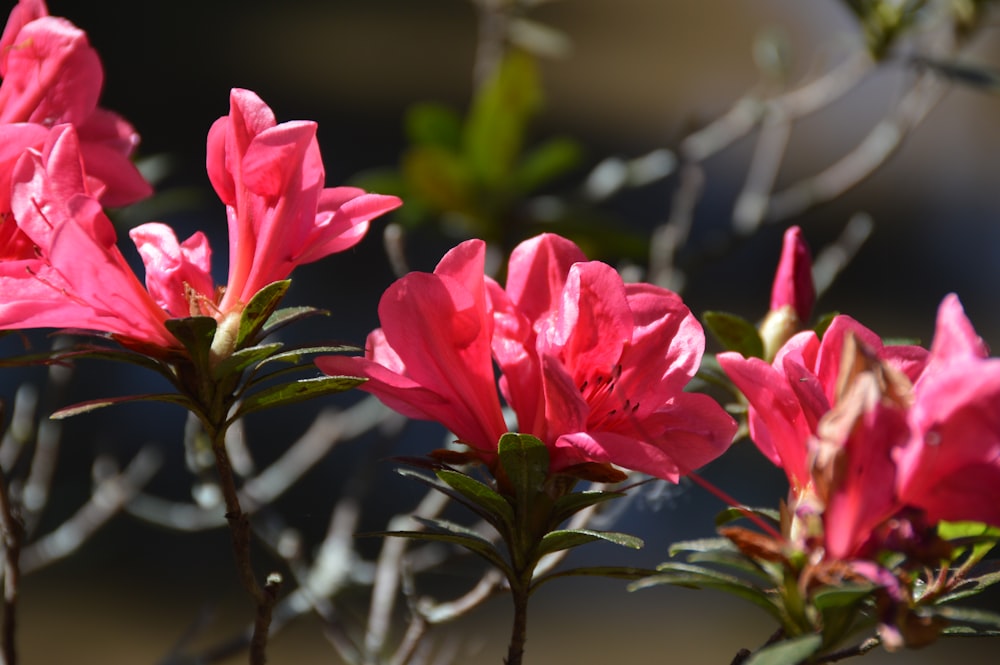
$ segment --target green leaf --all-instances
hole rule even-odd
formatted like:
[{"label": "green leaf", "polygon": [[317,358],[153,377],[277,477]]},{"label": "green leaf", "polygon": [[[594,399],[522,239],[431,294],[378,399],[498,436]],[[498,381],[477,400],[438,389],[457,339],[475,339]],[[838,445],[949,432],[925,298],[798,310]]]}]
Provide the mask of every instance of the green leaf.
[{"label": "green leaf", "polygon": [[629,590],[636,590],[663,584],[667,584],[698,589],[711,588],[726,592],[749,601],[764,609],[784,625],[786,618],[778,598],[756,587],[748,581],[706,567],[676,562],[667,562],[658,566],[658,574],[629,585]]},{"label": "green leaf", "polygon": [[[261,336],[265,337],[280,329],[291,323],[307,318],[315,316],[329,316],[331,312],[323,309],[305,306],[297,306],[277,309],[270,315],[261,331]],[[369,190],[381,192],[383,190]]]},{"label": "green leaf", "polygon": [[875,590],[876,586],[871,584],[855,584],[841,583],[837,586],[827,587],[817,592],[813,597],[813,603],[817,609],[824,613],[831,610],[839,610],[848,608],[869,596]]},{"label": "green leaf", "polygon": [[407,137],[411,143],[432,145],[442,147],[456,153],[460,150],[462,133],[461,118],[454,110],[444,105],[433,103],[420,103],[412,105],[406,112],[405,121]]},{"label": "green leaf", "polygon": [[502,571],[508,579],[514,576],[513,571],[496,548],[490,542],[475,534],[471,536],[465,534],[455,533],[445,530],[437,530],[433,531],[387,531],[358,534],[358,537],[399,537],[425,541],[444,542],[460,546],[478,555]]},{"label": "green leaf", "polygon": [[[968,561],[970,565],[981,560],[996,544],[1000,536],[1000,529],[979,522],[949,522],[943,521],[938,524],[938,535],[942,538],[949,541],[980,541],[972,547]],[[958,547],[953,554],[952,561],[957,561],[969,550],[965,547]]]},{"label": "green leaf", "polygon": [[675,556],[681,552],[709,552],[724,551],[731,552],[738,551],[735,545],[730,539],[722,537],[715,537],[713,538],[707,538],[682,541],[672,544],[669,549],[670,556]]},{"label": "green leaf", "polygon": [[824,314],[818,317],[816,323],[813,327],[814,332],[816,332],[817,336],[821,339],[833,321],[840,313],[836,311],[832,311]]},{"label": "green leaf", "polygon": [[[471,500],[463,494],[459,492],[446,483],[435,476],[431,477],[410,469],[400,468],[395,471],[400,475],[414,480],[446,495],[457,503],[466,507],[481,518],[494,526],[502,534],[508,523],[498,515],[486,509],[479,503]],[[435,474],[442,468],[438,465],[432,463],[425,466],[421,465],[420,468],[431,468]]]},{"label": "green leaf", "polygon": [[433,210],[467,212],[473,199],[473,190],[468,167],[458,154],[437,146],[416,146],[406,151],[402,159],[402,171],[406,182],[412,193]]},{"label": "green leaf", "polygon": [[231,420],[235,420],[253,412],[268,408],[301,402],[311,398],[343,392],[364,383],[366,379],[359,377],[337,376],[323,376],[275,385],[263,389],[249,396],[243,401]]},{"label": "green leaf", "polygon": [[524,142],[526,126],[529,120],[541,108],[542,92],[537,67],[533,58],[525,53],[514,50],[507,53],[493,74],[477,91],[466,122],[463,140],[467,160],[473,171],[488,188],[496,188],[510,175]]},{"label": "green leaf", "polygon": [[215,318],[204,316],[183,318],[165,320],[165,326],[168,330],[188,351],[195,366],[205,368],[210,366],[210,356],[211,348],[217,326]]},{"label": "green leaf", "polygon": [[756,327],[751,323],[736,315],[723,312],[707,311],[702,316],[705,325],[726,350],[739,352],[745,357],[751,357],[764,358],[764,346]]},{"label": "green leaf", "polygon": [[584,491],[582,492],[573,492],[560,497],[554,502],[552,524],[557,526],[573,515],[586,508],[613,499],[626,496],[624,492],[602,491]]},{"label": "green leaf", "polygon": [[149,369],[165,377],[173,383],[174,377],[173,371],[165,364],[147,355],[124,349],[116,349],[95,345],[81,345],[67,350],[51,352],[55,361],[60,362],[67,360],[88,359],[107,360],[115,362],[122,362]]},{"label": "green leaf", "polygon": [[538,555],[539,557],[553,552],[568,549],[599,540],[602,540],[633,549],[640,549],[643,545],[643,541],[637,537],[622,533],[614,532],[607,532],[585,529],[573,529],[569,530],[558,530],[550,532],[543,537],[539,546]]},{"label": "green leaf", "polygon": [[514,186],[522,195],[526,195],[574,169],[581,162],[582,152],[578,143],[568,138],[553,138],[527,152],[517,166],[513,174]]},{"label": "green leaf", "polygon": [[959,622],[985,628],[991,630],[1000,630],[1000,613],[978,608],[947,606],[936,606],[930,609],[935,615],[946,619],[950,622]]},{"label": "green leaf", "polygon": [[480,507],[487,513],[495,517],[491,522],[496,526],[498,521],[509,529],[514,522],[514,512],[512,506],[504,497],[487,485],[465,474],[449,469],[436,470],[437,477],[464,497],[468,503],[472,503]]},{"label": "green leaf", "polygon": [[264,359],[258,366],[259,367],[272,362],[283,362],[297,364],[304,356],[309,355],[332,353],[357,352],[362,350],[357,347],[346,345],[332,345],[328,346],[304,346],[291,348],[281,353],[272,355]]},{"label": "green leaf", "polygon": [[165,393],[163,394],[146,394],[98,399],[81,402],[59,409],[50,415],[50,419],[60,420],[113,405],[139,401],[157,401],[179,405],[187,409],[193,409],[193,404],[185,397],[176,393]]},{"label": "green leaf", "polygon": [[217,364],[212,370],[213,378],[217,380],[230,375],[240,372],[247,367],[262,361],[276,353],[284,344],[276,343],[258,345],[237,350]]},{"label": "green leaf", "polygon": [[992,560],[988,562],[988,571],[975,577],[967,577],[949,593],[941,596],[934,602],[937,604],[942,604],[977,595],[986,589],[1000,582],[1000,561]]},{"label": "green leaf", "polygon": [[778,510],[767,508],[760,508],[740,505],[742,506],[731,506],[724,509],[715,517],[715,522],[716,526],[721,526],[740,519],[747,519],[749,514],[760,518],[769,523],[776,528],[780,528],[780,514]]},{"label": "green leaf", "polygon": [[237,336],[235,348],[239,349],[256,335],[264,326],[270,317],[276,310],[281,300],[289,288],[291,281],[287,279],[274,282],[262,288],[254,295],[241,313],[239,330]]},{"label": "green leaf", "polygon": [[764,647],[753,654],[745,661],[745,665],[797,665],[802,663],[819,650],[822,644],[822,636],[817,634],[808,634],[786,640]]},{"label": "green leaf", "polygon": [[574,576],[587,576],[604,577],[636,581],[656,574],[655,570],[631,567],[603,566],[587,566],[561,570],[538,577],[532,582],[532,592],[543,584],[558,578]]},{"label": "green leaf", "polygon": [[535,437],[527,434],[507,433],[500,437],[498,445],[498,452],[500,464],[512,488],[516,509],[525,516],[536,496],[543,492],[543,487],[548,476],[549,464],[549,456],[545,444]]}]

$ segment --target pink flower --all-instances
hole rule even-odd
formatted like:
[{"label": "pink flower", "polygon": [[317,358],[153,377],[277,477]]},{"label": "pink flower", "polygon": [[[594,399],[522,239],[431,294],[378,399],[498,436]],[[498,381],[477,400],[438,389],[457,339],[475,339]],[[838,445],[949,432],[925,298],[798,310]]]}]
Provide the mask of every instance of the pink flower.
[{"label": "pink flower", "polygon": [[3,146],[0,150],[0,213],[7,214],[10,210],[10,177],[18,158],[28,147],[40,149],[50,128],[68,122],[76,127],[91,193],[105,206],[119,206],[134,202],[149,195],[152,190],[129,159],[139,142],[138,134],[120,116],[97,106],[103,82],[103,72],[99,58],[89,43],[85,33],[65,19],[49,16],[45,3],[39,0],[22,0],[12,11],[0,41],[0,134]]},{"label": "pink flower", "polygon": [[550,446],[554,470],[585,462],[611,463],[673,481],[719,456],[730,446],[736,423],[708,396],[683,391],[699,367],[705,343],[703,329],[676,293],[647,284],[625,284],[615,270],[602,262],[586,261],[577,247],[559,236],[544,234],[519,245],[511,255],[506,292],[494,283],[490,286],[497,324],[493,342],[494,354],[503,375],[500,389],[517,414],[520,428],[539,437]]},{"label": "pink flower", "polygon": [[535,435],[548,445],[553,472],[584,463],[612,463],[673,480],[721,454],[730,443],[736,424],[711,398],[682,392],[700,363],[704,340],[700,326],[674,293],[648,285],[625,285],[614,270],[601,262],[587,262],[578,247],[557,235],[545,234],[521,244],[512,254],[506,291],[483,275],[485,244],[471,240],[450,251],[432,275],[413,273],[396,282],[383,296],[379,310],[383,328],[369,335],[365,359],[333,357],[316,360],[324,373],[363,375],[370,379],[362,387],[407,416],[440,421],[490,462],[499,438],[507,429],[500,407],[490,351],[501,369],[500,389],[517,416],[519,432]]},{"label": "pink flower", "polygon": [[432,273],[410,273],[389,287],[380,300],[378,311],[383,326],[369,334],[365,358],[335,356],[316,358],[316,365],[327,374],[361,376],[369,379],[358,388],[374,394],[388,406],[409,417],[441,422],[464,443],[479,452],[488,463],[495,457],[498,439],[507,431],[496,388],[490,350],[493,327],[492,315],[487,299],[484,273],[485,243],[476,239],[462,243],[447,253]]},{"label": "pink flower", "polygon": [[909,505],[923,509],[929,520],[978,521],[1000,526],[1000,358],[987,358],[988,351],[968,320],[957,297],[953,293],[944,299],[939,309],[936,328],[927,367],[914,386],[913,404],[908,413],[912,435],[905,448],[898,450],[895,458],[899,467],[897,486],[900,499]]},{"label": "pink flower", "polygon": [[926,350],[915,346],[885,346],[877,335],[848,316],[841,315],[834,318],[821,341],[814,331],[804,331],[793,336],[777,353],[771,364],[756,358],[746,358],[735,352],[720,353],[717,357],[722,368],[748,401],[748,419],[751,438],[765,456],[785,471],[794,491],[806,487],[811,481],[809,440],[815,434],[819,419],[835,405],[845,339],[850,335],[874,354],[877,359],[900,371],[913,382],[926,364]]},{"label": "pink flower", "polygon": [[792,309],[800,322],[808,322],[816,298],[816,294],[812,276],[812,264],[809,249],[802,237],[801,228],[793,225],[784,234],[782,251],[772,288],[770,310],[774,311],[787,307]]},{"label": "pink flower", "polygon": [[91,194],[83,169],[78,139],[71,125],[60,125],[49,134],[41,153],[30,151],[22,156],[13,172],[12,205],[18,229],[34,248],[33,258],[0,260],[0,328],[11,329],[39,327],[80,328],[103,331],[159,347],[179,346],[164,325],[167,315],[146,292],[117,248],[115,231],[98,202]]},{"label": "pink flower", "polygon": [[287,277],[295,267],[352,247],[365,235],[370,220],[402,205],[397,197],[372,194],[350,187],[324,188],[325,173],[315,135],[317,126],[314,122],[298,121],[277,124],[270,108],[255,94],[247,90],[235,89],[230,94],[230,114],[217,120],[210,130],[208,140],[207,169],[212,184],[227,210],[230,240],[230,267],[226,290],[217,306],[223,311],[239,310],[264,286]]},{"label": "pink flower", "polygon": [[[13,174],[12,204],[17,231],[27,244],[31,253],[6,257],[0,265],[0,328],[71,327],[112,333],[127,343],[142,343],[159,349],[181,346],[164,327],[164,320],[198,315],[215,317],[219,323],[213,351],[220,358],[232,352],[241,312],[256,290],[287,277],[295,266],[354,245],[364,233],[370,219],[400,204],[396,197],[385,197],[350,188],[322,188],[323,171],[312,123],[290,123],[275,126],[270,110],[251,92],[234,91],[234,124],[243,127],[244,110],[252,109],[258,132],[232,131],[236,136],[251,137],[242,150],[226,151],[209,160],[213,180],[227,182],[238,190],[238,207],[228,207],[234,268],[230,270],[230,285],[215,288],[210,274],[210,247],[201,232],[180,243],[170,228],[160,223],[143,224],[130,232],[146,268],[146,290],[141,286],[118,251],[114,229],[101,210],[75,131],[70,125],[60,125],[51,131],[42,152],[29,151],[19,160]],[[227,132],[225,118],[214,126],[208,149],[219,148]]]},{"label": "pink flower", "polygon": [[748,400],[751,437],[764,454],[786,471],[791,485],[791,504],[822,514],[825,549],[836,558],[864,555],[870,547],[922,547],[889,528],[889,519],[931,526],[940,520],[979,521],[1000,526],[1000,359],[990,357],[953,294],[943,300],[930,353],[913,346],[883,346],[877,336],[847,317],[837,317],[820,342],[811,331],[794,336],[778,353],[773,364],[731,353],[719,354],[719,363]]},{"label": "pink flower", "polygon": [[798,226],[792,226],[784,234],[782,251],[772,288],[770,307],[768,314],[760,326],[760,335],[765,347],[764,357],[771,360],[779,348],[809,320],[816,297],[812,274],[811,255]]}]

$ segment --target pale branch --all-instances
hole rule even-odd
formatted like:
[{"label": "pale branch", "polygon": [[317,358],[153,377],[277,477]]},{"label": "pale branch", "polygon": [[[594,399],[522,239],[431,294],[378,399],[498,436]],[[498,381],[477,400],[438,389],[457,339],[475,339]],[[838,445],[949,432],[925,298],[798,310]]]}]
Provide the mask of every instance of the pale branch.
[{"label": "pale branch", "polygon": [[744,95],[724,114],[701,129],[690,134],[681,142],[680,152],[685,161],[700,162],[730,146],[754,130],[770,114],[776,114],[791,123],[823,109],[855,87],[871,71],[875,64],[865,52],[857,52],[845,58],[830,70],[795,88],[765,99],[757,90]]},{"label": "pale branch", "polygon": [[649,265],[649,281],[679,293],[683,290],[685,276],[682,270],[676,266],[676,255],[687,243],[694,220],[694,212],[704,187],[705,177],[703,168],[694,162],[681,167],[679,185],[672,200],[669,218],[666,223],[653,230],[650,240]]},{"label": "pale branch", "polygon": [[758,229],[767,212],[770,194],[773,188],[784,159],[791,133],[792,123],[791,119],[777,107],[768,110],[761,124],[743,187],[739,193],[733,208],[732,219],[733,229],[740,235],[750,235]]},{"label": "pale branch", "polygon": [[[319,413],[305,433],[288,447],[282,455],[256,476],[246,479],[237,493],[244,512],[251,514],[279,498],[338,443],[352,439],[371,429],[401,427],[405,421],[401,416],[389,411],[374,398],[367,397],[343,411],[325,410]],[[220,527],[225,524],[224,518],[218,514],[218,504],[211,502],[201,505],[188,502],[173,501],[141,492],[126,508],[129,514],[159,526],[180,531],[201,531]]]},{"label": "pale branch", "polygon": [[873,230],[874,225],[870,216],[864,213],[856,213],[850,218],[839,236],[835,241],[818,252],[813,262],[812,273],[817,298],[821,297],[828,289],[837,277],[847,266],[867,240]]},{"label": "pale branch", "polygon": [[15,393],[11,410],[11,420],[0,440],[0,470],[5,473],[9,473],[13,469],[26,445],[30,443],[35,431],[35,423],[39,400],[39,390],[28,382],[20,385]]},{"label": "pale branch", "polygon": [[113,516],[122,511],[124,507],[154,475],[162,463],[161,454],[154,446],[144,446],[127,465],[125,469],[119,472],[114,462],[108,458],[100,457],[94,461],[95,483],[90,499],[69,518],[53,531],[22,549],[21,571],[26,574],[39,569],[71,554],[77,549]]},{"label": "pale branch", "polygon": [[[391,624],[391,619],[395,605],[402,572],[402,560],[409,544],[406,538],[385,538],[377,560],[364,641],[365,664],[374,664],[386,641]],[[444,494],[431,490],[424,497],[412,513],[391,518],[387,528],[389,531],[422,527],[413,521],[412,517],[434,518],[445,508],[449,500]]]},{"label": "pale branch", "polygon": [[904,138],[921,124],[928,114],[941,100],[949,87],[949,83],[935,74],[928,72],[921,75],[885,118],[877,123],[855,148],[824,170],[771,195],[764,223],[780,222],[796,216],[815,206],[837,198],[869,176],[898,150]]}]

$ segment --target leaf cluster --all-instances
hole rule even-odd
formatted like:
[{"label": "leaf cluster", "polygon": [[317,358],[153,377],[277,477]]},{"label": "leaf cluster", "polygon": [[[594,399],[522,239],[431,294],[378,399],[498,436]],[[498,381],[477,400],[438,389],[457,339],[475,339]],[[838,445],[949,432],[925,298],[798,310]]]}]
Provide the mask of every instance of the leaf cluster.
[{"label": "leaf cluster", "polygon": [[250,413],[306,400],[315,397],[344,391],[363,383],[362,378],[341,376],[293,378],[295,374],[314,366],[301,364],[303,359],[317,353],[334,353],[355,350],[341,345],[311,345],[289,346],[279,342],[266,342],[265,338],[288,325],[308,317],[325,314],[323,310],[307,307],[278,307],[290,284],[289,279],[270,284],[254,296],[241,313],[233,352],[220,358],[212,354],[219,323],[212,317],[200,316],[168,320],[165,325],[183,346],[183,350],[148,349],[118,338],[124,346],[104,344],[102,337],[61,350],[23,356],[8,362],[22,364],[59,364],[91,359],[128,363],[158,373],[174,388],[173,392],[141,394],[93,399],[61,408],[51,416],[60,419],[127,402],[154,401],[176,404],[197,414],[204,423],[224,423],[223,428]]},{"label": "leaf cluster", "polygon": [[572,492],[566,489],[568,478],[550,475],[548,451],[541,441],[530,435],[509,433],[500,438],[498,449],[497,482],[484,482],[463,471],[431,458],[408,458],[400,460],[412,468],[399,469],[399,473],[444,494],[471,511],[494,529],[499,538],[490,538],[464,526],[445,520],[416,518],[422,529],[418,530],[378,532],[366,535],[401,537],[451,543],[474,553],[502,572],[512,587],[522,587],[529,593],[546,581],[569,575],[593,575],[637,579],[654,571],[616,567],[588,567],[535,576],[535,570],[542,557],[597,541],[604,541],[635,549],[642,547],[642,540],[628,534],[582,528],[560,528],[562,524],[581,511],[625,495],[621,492],[600,490]]}]

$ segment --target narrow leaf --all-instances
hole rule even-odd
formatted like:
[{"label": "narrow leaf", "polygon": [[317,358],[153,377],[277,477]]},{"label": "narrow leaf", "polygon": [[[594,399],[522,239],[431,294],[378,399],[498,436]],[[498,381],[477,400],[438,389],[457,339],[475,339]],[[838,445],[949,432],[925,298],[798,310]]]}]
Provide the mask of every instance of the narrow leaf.
[{"label": "narrow leaf", "polygon": [[510,567],[493,545],[484,539],[474,538],[446,532],[410,531],[384,531],[358,534],[358,537],[399,537],[425,541],[444,542],[460,546],[478,555],[499,569],[509,578],[513,577],[513,572]]},{"label": "narrow leaf", "polygon": [[263,328],[270,317],[275,311],[292,282],[286,279],[272,283],[264,287],[253,296],[242,312],[236,342],[236,348],[240,348],[249,341]]},{"label": "narrow leaf", "polygon": [[312,346],[306,346],[290,348],[283,352],[272,355],[266,358],[258,367],[270,362],[283,362],[295,364],[299,363],[302,358],[308,355],[323,354],[328,354],[351,352],[358,352],[363,349],[348,345],[314,345]]},{"label": "narrow leaf", "polygon": [[733,552],[738,550],[729,538],[716,537],[682,541],[672,544],[669,549],[670,556],[674,556],[681,552],[707,552],[722,551]]},{"label": "narrow leaf", "polygon": [[172,393],[146,394],[98,399],[81,402],[59,409],[50,415],[50,419],[60,420],[113,405],[139,401],[157,401],[179,405],[187,409],[193,408],[190,400],[180,394]]},{"label": "narrow leaf", "polygon": [[745,506],[731,506],[724,509],[716,516],[715,521],[716,526],[722,526],[733,521],[741,519],[746,519],[750,514],[761,518],[776,528],[780,528],[780,514],[778,510],[767,508],[760,508]]},{"label": "narrow leaf", "polygon": [[265,337],[291,323],[314,316],[329,316],[331,312],[323,309],[305,306],[279,308],[270,315],[261,331],[261,336]]},{"label": "narrow leaf", "polygon": [[736,315],[717,311],[709,311],[704,313],[702,317],[705,325],[726,350],[739,352],[745,357],[753,357],[762,358],[764,354],[763,343],[755,326],[751,323]]},{"label": "narrow leaf", "polygon": [[629,590],[636,590],[663,584],[668,584],[698,589],[711,588],[723,591],[745,599],[764,609],[780,622],[784,623],[786,618],[777,598],[773,599],[767,592],[756,587],[748,581],[708,568],[690,564],[668,562],[658,566],[659,573],[629,585]]},{"label": "narrow leaf", "polygon": [[797,665],[807,660],[810,656],[818,651],[822,644],[822,636],[817,634],[809,634],[785,640],[763,648],[753,654],[745,661],[745,665]]},{"label": "narrow leaf", "polygon": [[597,491],[584,491],[582,492],[573,492],[562,496],[555,501],[553,508],[553,516],[552,523],[557,526],[573,515],[586,508],[613,499],[625,496],[625,492]]},{"label": "narrow leaf", "polygon": [[468,502],[472,502],[479,506],[485,511],[493,515],[509,528],[514,523],[514,512],[512,506],[504,497],[487,485],[465,474],[451,470],[443,469],[436,472],[437,477],[466,498]]},{"label": "narrow leaf", "polygon": [[507,433],[501,437],[498,446],[499,460],[513,491],[516,505],[525,510],[532,504],[534,499],[542,490],[548,474],[549,458],[545,444],[535,437],[525,434]]},{"label": "narrow leaf", "polygon": [[184,318],[168,319],[164,324],[170,333],[174,335],[188,351],[195,366],[204,368],[210,366],[209,358],[212,344],[217,326],[215,318],[203,316]]},{"label": "narrow leaf", "polygon": [[270,344],[265,344],[239,349],[213,367],[212,374],[216,380],[240,372],[251,365],[261,362],[282,348],[283,344],[275,342]]},{"label": "narrow leaf", "polygon": [[570,530],[558,530],[550,532],[543,537],[539,546],[539,556],[593,542],[598,540],[602,540],[633,549],[640,549],[644,544],[642,540],[634,536],[627,534],[615,532],[608,532],[585,529],[574,529]]},{"label": "narrow leaf", "polygon": [[237,412],[231,419],[235,420],[253,412],[268,408],[301,402],[311,398],[343,392],[364,383],[365,379],[358,377],[336,376],[323,376],[275,385],[261,390],[247,397],[240,406]]},{"label": "narrow leaf", "polygon": [[[446,495],[457,503],[464,506],[481,518],[495,527],[499,532],[503,533],[508,525],[501,516],[488,510],[479,503],[470,499],[437,477],[430,477],[411,469],[395,469],[399,475],[410,478]],[[435,473],[440,469],[434,468]]]}]

